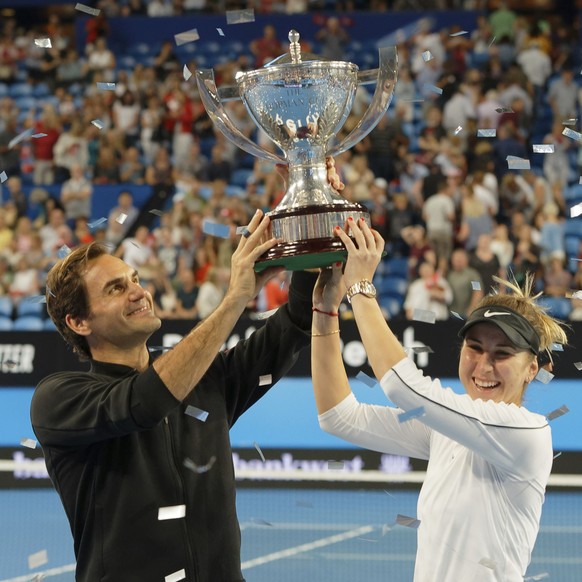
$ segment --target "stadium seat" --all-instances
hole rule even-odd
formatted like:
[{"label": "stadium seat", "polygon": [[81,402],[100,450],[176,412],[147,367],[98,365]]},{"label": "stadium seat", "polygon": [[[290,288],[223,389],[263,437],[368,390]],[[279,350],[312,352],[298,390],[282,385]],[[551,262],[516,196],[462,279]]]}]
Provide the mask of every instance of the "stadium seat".
[{"label": "stadium seat", "polygon": [[402,311],[403,303],[403,299],[392,296],[385,296],[379,298],[379,303],[382,309],[387,312],[390,318],[393,318],[399,315]]},{"label": "stadium seat", "polygon": [[393,276],[387,276],[382,278],[378,291],[381,296],[404,297],[406,294],[408,286],[408,282],[405,278]]},{"label": "stadium seat", "polygon": [[564,297],[552,297],[546,296],[538,299],[539,304],[547,309],[549,314],[559,319],[567,320],[572,309],[572,305],[570,300]]},{"label": "stadium seat", "polygon": [[50,317],[46,319],[45,319],[43,323],[43,329],[47,331],[53,331],[57,329],[54,323]]},{"label": "stadium seat", "polygon": [[577,218],[575,219],[566,219],[564,222],[564,234],[566,237],[571,236],[575,237],[582,238],[582,222]]},{"label": "stadium seat", "polygon": [[406,279],[408,276],[408,258],[404,257],[400,258],[394,258],[383,261],[383,274],[387,276],[394,276],[404,278]]},{"label": "stadium seat", "polygon": [[40,331],[44,329],[44,324],[43,320],[39,317],[34,316],[30,315],[17,318],[14,322],[13,331]]},{"label": "stadium seat", "polygon": [[4,316],[0,316],[0,331],[11,331],[13,328],[14,324],[13,320],[9,318]]},{"label": "stadium seat", "polygon": [[13,313],[14,308],[13,303],[11,298],[7,296],[0,296],[0,316],[11,318]]},{"label": "stadium seat", "polygon": [[40,302],[36,300],[32,300],[31,298],[25,298],[20,302],[16,308],[16,317],[35,316],[40,318],[44,318],[45,310],[45,306],[44,302]]},{"label": "stadium seat", "polygon": [[567,257],[577,257],[580,249],[580,243],[582,239],[575,236],[565,236],[565,250]]},{"label": "stadium seat", "polygon": [[230,182],[233,186],[237,186],[241,188],[246,188],[247,183],[247,179],[253,174],[252,170],[245,168],[240,168],[233,171]]}]

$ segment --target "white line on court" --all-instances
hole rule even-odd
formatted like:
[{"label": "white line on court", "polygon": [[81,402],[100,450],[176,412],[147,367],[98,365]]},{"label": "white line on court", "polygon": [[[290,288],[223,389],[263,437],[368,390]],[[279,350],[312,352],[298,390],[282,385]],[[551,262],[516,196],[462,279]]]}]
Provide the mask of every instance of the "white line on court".
[{"label": "white line on court", "polygon": [[322,547],[341,542],[370,532],[374,530],[374,526],[363,526],[358,528],[339,534],[322,538],[318,540],[269,554],[249,560],[241,564],[243,570],[248,569],[268,563],[277,560],[290,557]]},{"label": "white line on court", "polygon": [[35,579],[36,576],[42,576],[46,577],[51,576],[55,576],[64,573],[70,572],[74,572],[77,564],[69,564],[64,566],[53,568],[48,570],[31,573],[21,576],[4,580],[0,580],[0,582],[30,582]]}]

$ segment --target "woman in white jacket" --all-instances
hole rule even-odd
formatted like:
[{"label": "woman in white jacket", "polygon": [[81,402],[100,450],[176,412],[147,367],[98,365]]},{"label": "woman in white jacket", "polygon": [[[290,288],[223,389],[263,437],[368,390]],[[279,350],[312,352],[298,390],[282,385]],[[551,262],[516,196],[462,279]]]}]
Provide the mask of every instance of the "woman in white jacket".
[{"label": "woman in white jacket", "polygon": [[[360,446],[386,453],[398,454],[428,460],[427,474],[418,501],[418,543],[414,582],[522,582],[539,528],[542,502],[552,463],[551,431],[546,418],[521,407],[524,392],[543,364],[542,354],[548,355],[553,343],[566,343],[565,331],[530,297],[531,279],[524,290],[504,282],[514,293],[487,295],[469,317],[459,334],[463,339],[459,363],[459,376],[467,394],[458,395],[418,370],[386,323],[376,299],[371,282],[385,245],[381,237],[361,221],[347,221],[353,240],[340,228],[335,230],[349,251],[343,277],[339,265],[323,272],[314,294],[312,372],[320,425],[324,430]],[[389,400],[399,408],[358,403],[351,391],[341,358],[337,310],[346,288],[371,366]]]}]

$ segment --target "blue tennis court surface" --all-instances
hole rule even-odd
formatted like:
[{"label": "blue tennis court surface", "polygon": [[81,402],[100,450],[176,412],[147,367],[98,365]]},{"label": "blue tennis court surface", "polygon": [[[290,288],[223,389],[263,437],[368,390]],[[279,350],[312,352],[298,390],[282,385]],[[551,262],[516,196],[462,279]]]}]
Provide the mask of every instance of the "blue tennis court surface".
[{"label": "blue tennis court surface", "polygon": [[[351,582],[355,580],[405,582],[412,581],[417,532],[413,529],[394,524],[397,514],[415,517],[417,492],[391,489],[342,491],[331,489],[238,489],[238,508],[243,540],[242,554],[243,568],[247,582],[295,582],[299,580],[325,582]],[[30,582],[37,573],[45,573],[45,582],[69,582],[74,581],[72,543],[68,526],[59,500],[53,490],[0,490],[0,582]],[[582,494],[578,492],[549,492],[544,507],[542,526],[527,576],[536,577],[547,572],[546,581],[579,582],[582,578]],[[28,569],[28,557],[46,549],[48,563],[33,569]]]}]

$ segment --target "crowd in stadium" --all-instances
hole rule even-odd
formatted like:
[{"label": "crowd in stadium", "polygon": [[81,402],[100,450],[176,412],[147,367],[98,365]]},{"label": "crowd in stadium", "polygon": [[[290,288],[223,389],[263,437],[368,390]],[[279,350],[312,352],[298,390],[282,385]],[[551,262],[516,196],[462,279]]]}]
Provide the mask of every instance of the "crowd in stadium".
[{"label": "crowd in stadium", "polygon": [[[159,313],[166,318],[204,318],[220,301],[228,281],[231,256],[237,243],[236,227],[245,225],[256,208],[273,209],[284,193],[284,184],[272,163],[250,157],[231,143],[213,126],[200,100],[194,79],[184,79],[184,64],[193,72],[197,65],[195,57],[183,63],[173,41],[164,42],[149,60],[134,63],[108,45],[108,17],[123,15],[163,16],[204,9],[205,3],[186,0],[175,2],[129,0],[125,2],[100,1],[101,13],[87,20],[87,45],[79,52],[71,26],[55,12],[42,27],[25,29],[14,19],[2,19],[0,38],[0,171],[3,177],[0,216],[0,295],[11,298],[6,318],[16,319],[19,306],[44,293],[45,275],[61,254],[81,243],[99,239],[111,243],[113,252],[135,267],[154,297]],[[582,288],[582,225],[571,208],[582,201],[580,136],[576,131],[581,104],[579,39],[575,28],[557,14],[520,13],[504,6],[479,15],[477,28],[462,35],[455,25],[438,31],[423,25],[398,44],[398,82],[390,109],[369,136],[334,161],[345,186],[343,197],[367,205],[373,225],[387,241],[387,254],[377,282],[386,317],[411,317],[416,306],[434,311],[437,320],[466,315],[493,284],[492,276],[514,276],[520,283],[528,270],[535,271],[548,308],[564,319],[582,319],[582,301],[574,293]],[[268,25],[239,57],[215,65],[219,84],[231,84],[237,71],[253,69],[288,50],[288,44]],[[350,19],[314,12],[322,26],[315,38],[305,39],[314,53],[345,60],[357,48],[350,38]],[[248,310],[249,316],[273,309],[286,300],[287,275],[272,281]],[[259,134],[241,102],[229,102],[226,107],[242,132],[267,148],[276,147]],[[92,216],[93,197],[103,185],[119,186],[117,205],[104,217]],[[371,94],[360,87],[342,132],[348,132],[361,117]],[[209,220],[230,226],[227,239],[206,234],[203,223]],[[136,203],[134,188],[148,186],[152,194],[145,204]],[[480,2],[450,3],[450,8],[475,8]],[[263,11],[283,8],[285,3],[260,3]],[[512,168],[506,156],[518,157],[524,165]],[[98,82],[115,83],[114,91],[98,89]],[[33,42],[38,38],[50,38],[51,48]]]}]

